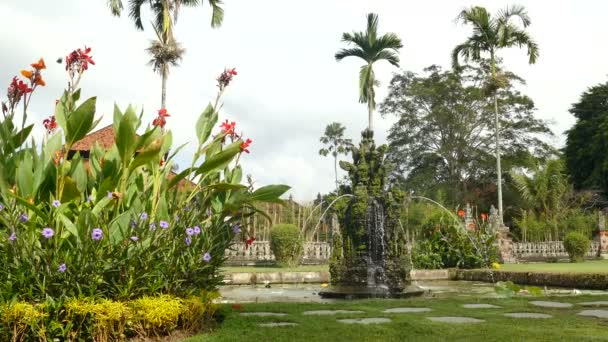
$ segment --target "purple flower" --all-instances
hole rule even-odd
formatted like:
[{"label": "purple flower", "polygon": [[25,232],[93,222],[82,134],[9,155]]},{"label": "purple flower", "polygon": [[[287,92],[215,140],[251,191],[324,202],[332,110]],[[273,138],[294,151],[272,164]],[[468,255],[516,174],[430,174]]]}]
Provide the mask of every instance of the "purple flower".
[{"label": "purple flower", "polygon": [[185,240],[186,245],[190,246],[188,245],[190,245],[192,241],[191,237],[186,237]]},{"label": "purple flower", "polygon": [[206,262],[212,261],[211,260],[211,255],[209,253],[205,253],[203,256],[203,260]]},{"label": "purple flower", "polygon": [[239,234],[241,231],[240,225],[239,224],[235,224],[233,227],[233,230],[234,234]]},{"label": "purple flower", "polygon": [[54,230],[52,228],[48,227],[42,230],[42,234],[45,238],[50,239],[54,234]]},{"label": "purple flower", "polygon": [[146,212],[142,212],[140,215],[140,219],[144,221],[148,219],[148,214]]},{"label": "purple flower", "polygon": [[139,240],[140,239],[136,236],[133,236],[129,238],[131,239],[131,240],[135,242]]},{"label": "purple flower", "polygon": [[9,241],[15,241],[17,238],[16,233],[14,232],[9,236],[8,240],[9,238]]},{"label": "purple flower", "polygon": [[63,273],[65,272],[67,268],[65,263],[61,263],[63,264],[59,265],[58,270],[58,272]]},{"label": "purple flower", "polygon": [[87,198],[87,202],[89,202],[93,201],[93,195],[89,195]]},{"label": "purple flower", "polygon": [[199,226],[195,226],[193,229],[194,234],[197,235],[201,233],[201,230]]},{"label": "purple flower", "polygon": [[54,200],[53,202],[52,200],[52,206],[56,208],[58,208],[61,204],[62,203],[58,200]]},{"label": "purple flower", "polygon": [[194,229],[192,228],[186,228],[186,233],[189,237],[190,236],[194,235]]},{"label": "purple flower", "polygon": [[159,224],[162,229],[166,229],[170,227],[169,226],[168,222],[161,220]]},{"label": "purple flower", "polygon": [[180,218],[180,217],[176,215],[175,217],[175,221],[178,222]]},{"label": "purple flower", "polygon": [[107,193],[107,197],[110,199],[114,198],[113,197],[113,196],[112,192],[108,191]]},{"label": "purple flower", "polygon": [[21,213],[20,220],[23,222],[27,222],[29,220],[29,216],[28,218],[27,214],[23,213],[22,215]]},{"label": "purple flower", "polygon": [[152,222],[151,224],[150,222],[149,228],[150,226],[150,230],[155,230],[156,228],[156,223]]},{"label": "purple flower", "polygon": [[135,220],[130,220],[130,226],[133,228],[137,226],[137,224]]},{"label": "purple flower", "polygon": [[5,207],[1,202],[0,205],[0,211],[2,211]]},{"label": "purple flower", "polygon": [[92,232],[91,236],[93,240],[98,241],[102,239],[103,235],[103,231],[99,228],[94,228]]}]

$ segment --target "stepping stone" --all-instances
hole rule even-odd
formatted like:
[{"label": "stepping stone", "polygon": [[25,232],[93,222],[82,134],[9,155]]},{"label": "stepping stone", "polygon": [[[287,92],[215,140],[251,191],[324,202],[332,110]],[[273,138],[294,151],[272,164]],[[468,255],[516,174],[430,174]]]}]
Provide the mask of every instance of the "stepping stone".
[{"label": "stepping stone", "polygon": [[391,322],[391,319],[387,318],[362,318],[358,319],[341,319],[336,321],[347,324],[373,324],[386,323]]},{"label": "stepping stone", "polygon": [[307,311],[303,312],[303,315],[327,315],[346,314],[359,314],[364,313],[364,311],[352,310],[316,310],[312,311]]},{"label": "stepping stone", "polygon": [[593,301],[591,302],[584,302],[578,303],[579,305],[586,306],[608,306],[608,301]]},{"label": "stepping stone", "polygon": [[292,326],[297,326],[297,323],[287,322],[274,322],[270,323],[264,323],[258,324],[258,326],[263,327],[273,327]]},{"label": "stepping stone", "polygon": [[415,313],[426,312],[433,311],[429,308],[411,307],[399,307],[397,308],[393,308],[384,310],[383,313]]},{"label": "stepping stone", "polygon": [[551,308],[570,308],[574,305],[570,303],[555,302],[549,301],[531,301],[529,303],[535,306]]},{"label": "stepping stone", "polygon": [[539,319],[548,318],[552,318],[552,316],[547,314],[537,313],[525,312],[522,312],[518,313],[507,313],[503,315],[508,317],[515,318],[530,318]]},{"label": "stepping stone", "polygon": [[245,313],[240,313],[241,316],[257,316],[261,317],[272,316],[285,316],[288,314],[284,313],[265,312],[243,312]]},{"label": "stepping stone", "polygon": [[588,316],[600,318],[608,318],[608,310],[603,310],[597,309],[599,310],[585,310],[577,314],[583,316]]},{"label": "stepping stone", "polygon": [[477,323],[486,322],[483,320],[470,317],[449,316],[445,316],[443,317],[427,317],[427,319],[437,322],[452,323]]},{"label": "stepping stone", "polygon": [[463,308],[472,309],[485,309],[500,308],[502,307],[490,304],[485,304],[482,303],[478,304],[462,304]]}]

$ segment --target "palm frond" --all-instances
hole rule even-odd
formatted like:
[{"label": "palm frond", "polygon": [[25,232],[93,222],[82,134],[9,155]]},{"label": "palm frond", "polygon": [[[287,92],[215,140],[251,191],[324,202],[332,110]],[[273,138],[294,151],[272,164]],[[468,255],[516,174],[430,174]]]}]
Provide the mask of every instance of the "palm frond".
[{"label": "palm frond", "polygon": [[399,63],[400,61],[399,57],[395,52],[387,50],[382,50],[376,55],[375,60],[377,61],[382,60],[386,60],[391,64],[396,67],[399,67]]},{"label": "palm frond", "polygon": [[403,45],[401,39],[394,33],[386,33],[377,40],[375,45],[376,45],[379,50],[388,49],[394,50],[396,52],[403,47]]},{"label": "palm frond", "polygon": [[107,2],[108,6],[110,9],[111,13],[115,16],[120,16],[123,9],[123,4],[121,0],[108,0]]},{"label": "palm frond", "polygon": [[373,69],[372,64],[368,64],[361,67],[360,72],[360,82],[359,80],[360,95],[359,102],[363,103],[367,103],[372,102],[370,105],[375,108],[374,94],[375,76]]},{"label": "palm frond", "polygon": [[366,55],[365,51],[364,51],[360,48],[352,48],[348,49],[342,49],[335,54],[335,58],[337,61],[341,61],[343,59],[347,57],[358,57],[368,62],[369,62],[369,56]]},{"label": "palm frond", "polygon": [[135,25],[138,30],[142,30],[144,29],[141,15],[141,11],[143,4],[147,1],[145,0],[130,0],[129,3],[129,17],[133,19]]},{"label": "palm frond", "polygon": [[508,37],[508,41],[506,42],[505,47],[517,46],[521,48],[525,46],[527,49],[527,54],[529,58],[529,64],[535,64],[539,56],[539,47],[537,43],[533,40],[527,32],[521,31],[510,31],[510,37]]},{"label": "palm frond", "polygon": [[221,26],[224,18],[224,11],[222,7],[221,8],[222,2],[221,0],[208,0],[212,8],[212,12],[211,27],[213,28],[217,28]]},{"label": "palm frond", "polygon": [[377,14],[373,13],[369,13],[368,15],[367,13],[367,27],[366,31],[368,40],[370,45],[374,45],[377,38],[378,24],[379,19]]},{"label": "palm frond", "polygon": [[512,5],[498,11],[497,18],[498,22],[504,25],[504,24],[508,23],[511,18],[516,18],[520,19],[524,28],[525,28],[531,24],[531,20],[524,6],[520,5]]}]

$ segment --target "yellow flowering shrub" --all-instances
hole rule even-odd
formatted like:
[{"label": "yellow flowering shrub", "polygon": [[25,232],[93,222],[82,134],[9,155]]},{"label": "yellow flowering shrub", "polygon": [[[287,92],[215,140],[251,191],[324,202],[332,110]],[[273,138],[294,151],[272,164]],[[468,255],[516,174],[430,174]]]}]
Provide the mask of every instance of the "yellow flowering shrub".
[{"label": "yellow flowering shrub", "polygon": [[499,263],[495,262],[494,261],[491,265],[492,269],[500,269],[501,267],[501,265]]},{"label": "yellow flowering shrub", "polygon": [[44,336],[46,330],[44,326],[44,318],[49,315],[45,311],[45,305],[43,304],[38,305],[22,302],[15,302],[3,306],[1,310],[2,323],[10,329],[14,341],[19,341],[24,340],[24,334],[30,329],[38,335]]},{"label": "yellow flowering shrub", "polygon": [[141,336],[159,336],[167,333],[175,329],[178,325],[180,317],[185,311],[187,307],[182,299],[169,295],[161,295],[154,297],[145,296],[131,302],[131,306],[133,314],[133,327],[137,334]]}]

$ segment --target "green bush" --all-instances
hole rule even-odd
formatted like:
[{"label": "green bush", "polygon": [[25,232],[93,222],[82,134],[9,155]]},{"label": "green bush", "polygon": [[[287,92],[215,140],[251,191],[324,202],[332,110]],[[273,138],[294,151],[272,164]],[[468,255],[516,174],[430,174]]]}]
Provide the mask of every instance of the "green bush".
[{"label": "green bush", "polygon": [[298,264],[303,252],[303,244],[300,232],[296,225],[288,224],[277,224],[272,227],[270,233],[271,237],[270,242],[271,249],[275,257],[277,264],[283,266],[294,266]]},{"label": "green bush", "polygon": [[586,254],[589,249],[590,243],[589,239],[585,236],[576,232],[572,232],[567,234],[564,240],[564,247],[568,254],[571,262],[578,262],[583,261]]}]

